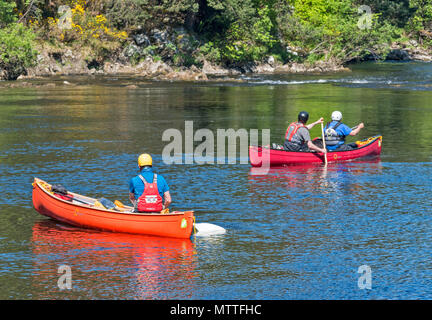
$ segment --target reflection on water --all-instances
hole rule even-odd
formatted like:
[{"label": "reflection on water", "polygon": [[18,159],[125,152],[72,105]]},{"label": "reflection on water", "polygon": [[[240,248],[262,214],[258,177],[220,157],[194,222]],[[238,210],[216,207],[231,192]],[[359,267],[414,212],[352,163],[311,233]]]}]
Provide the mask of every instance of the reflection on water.
[{"label": "reflection on water", "polygon": [[[379,158],[372,160],[363,160],[341,163],[331,163],[326,166],[322,164],[309,164],[283,167],[281,168],[271,168],[266,176],[256,176],[255,174],[258,168],[251,168],[250,171],[251,192],[255,192],[254,188],[258,188],[257,192],[263,194],[268,194],[274,191],[276,186],[278,188],[283,188],[287,195],[293,194],[297,197],[301,197],[309,194],[317,199],[313,201],[320,201],[322,206],[329,207],[331,198],[331,202],[339,201],[343,201],[349,197],[357,197],[364,190],[361,181],[357,178],[363,175],[380,175],[382,168]],[[266,186],[269,190],[263,190]],[[368,188],[367,192],[372,191]]]},{"label": "reflection on water", "polygon": [[[50,220],[37,221],[33,227],[32,241],[33,261],[32,285],[35,293],[33,299],[52,299],[62,294],[69,299],[95,298],[106,299],[132,297],[138,299],[188,299],[195,285],[196,274],[194,270],[196,252],[193,244],[190,240],[172,239],[102,232],[94,232],[65,226],[55,223]],[[71,266],[73,290],[61,292],[56,283],[61,275],[57,273],[58,267],[63,264]]]},{"label": "reflection on water", "polygon": [[[356,196],[356,190],[360,189],[360,185],[355,183],[355,177],[364,174],[374,174],[379,175],[382,171],[382,166],[379,157],[368,160],[359,160],[347,162],[331,163],[324,165],[320,163],[316,164],[301,164],[289,166],[264,169],[257,167],[251,167],[249,178],[252,181],[256,181],[258,187],[265,187],[274,188],[275,184],[278,186],[283,186],[290,189],[300,188],[317,192],[323,194],[332,194],[333,197],[340,193],[340,198],[345,197],[348,193],[352,196]],[[261,172],[268,172],[262,176]],[[258,191],[263,193],[263,190]]]}]

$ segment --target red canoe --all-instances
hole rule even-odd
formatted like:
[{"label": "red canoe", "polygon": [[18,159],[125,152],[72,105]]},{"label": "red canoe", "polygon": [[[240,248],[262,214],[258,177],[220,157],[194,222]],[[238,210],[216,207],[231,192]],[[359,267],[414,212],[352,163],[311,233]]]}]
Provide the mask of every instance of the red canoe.
[{"label": "red canoe", "polygon": [[[33,185],[33,207],[41,214],[62,222],[75,226],[106,231],[159,236],[177,238],[190,238],[193,230],[194,218],[193,211],[188,211],[182,212],[176,211],[164,214],[158,213],[151,214],[145,213],[130,213],[131,207],[118,208],[118,210],[111,210],[95,206],[96,199],[83,196],[69,191],[67,195],[72,195],[75,200],[70,201],[62,199],[51,192],[51,185],[35,177]],[[78,201],[88,202],[90,204],[84,204]]]},{"label": "red canoe", "polygon": [[[324,154],[315,152],[297,152],[273,149],[257,146],[249,146],[249,158],[250,162],[253,167],[262,167],[264,161],[269,160],[268,166],[274,167],[307,163],[324,163]],[[371,156],[375,156],[380,155],[382,146],[382,136],[375,136],[368,139],[358,142],[359,147],[350,151],[329,151],[327,154],[327,162],[335,162],[346,161]]]}]

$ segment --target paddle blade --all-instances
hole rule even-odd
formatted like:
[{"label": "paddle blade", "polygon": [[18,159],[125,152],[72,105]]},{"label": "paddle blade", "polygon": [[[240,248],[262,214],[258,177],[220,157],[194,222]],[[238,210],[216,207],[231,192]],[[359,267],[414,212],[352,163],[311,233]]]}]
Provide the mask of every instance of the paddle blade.
[{"label": "paddle blade", "polygon": [[195,223],[195,228],[197,232],[195,235],[198,236],[204,236],[202,237],[208,236],[217,235],[226,233],[226,229],[223,228],[214,224],[206,223]]}]

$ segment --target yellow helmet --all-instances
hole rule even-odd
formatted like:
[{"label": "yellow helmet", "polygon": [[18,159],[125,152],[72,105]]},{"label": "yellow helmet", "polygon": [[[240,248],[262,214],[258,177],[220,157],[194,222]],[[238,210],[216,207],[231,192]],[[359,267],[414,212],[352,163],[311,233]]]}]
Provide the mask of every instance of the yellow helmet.
[{"label": "yellow helmet", "polygon": [[138,164],[140,167],[145,166],[152,166],[152,157],[148,154],[141,154],[138,159]]}]

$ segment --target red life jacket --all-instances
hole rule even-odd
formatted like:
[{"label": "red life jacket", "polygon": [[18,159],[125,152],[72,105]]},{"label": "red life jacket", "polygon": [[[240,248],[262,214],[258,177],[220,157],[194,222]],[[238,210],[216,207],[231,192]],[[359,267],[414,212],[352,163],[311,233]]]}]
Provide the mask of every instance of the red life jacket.
[{"label": "red life jacket", "polygon": [[286,133],[285,138],[286,139],[291,142],[294,136],[297,132],[299,128],[304,127],[304,123],[294,122],[292,123],[291,123],[287,129]]},{"label": "red life jacket", "polygon": [[144,184],[144,191],[138,199],[137,208],[139,212],[160,212],[163,208],[162,198],[159,193],[157,185],[157,174],[154,175],[153,183],[148,183],[142,175],[138,175]]}]

